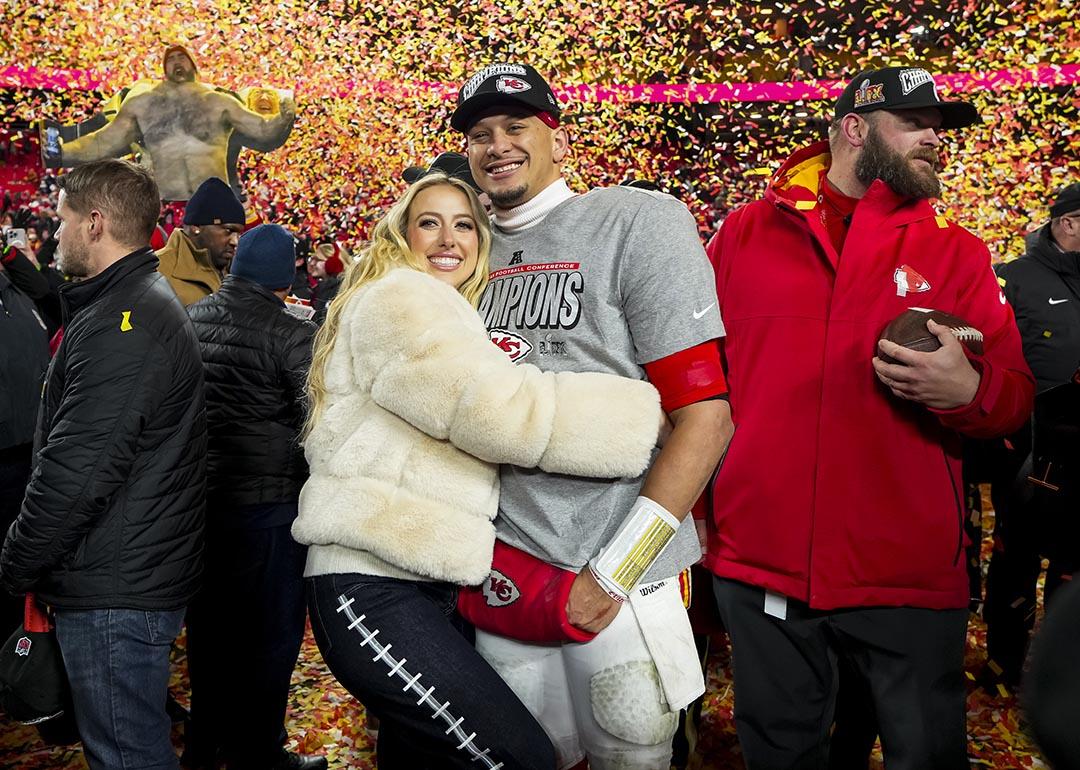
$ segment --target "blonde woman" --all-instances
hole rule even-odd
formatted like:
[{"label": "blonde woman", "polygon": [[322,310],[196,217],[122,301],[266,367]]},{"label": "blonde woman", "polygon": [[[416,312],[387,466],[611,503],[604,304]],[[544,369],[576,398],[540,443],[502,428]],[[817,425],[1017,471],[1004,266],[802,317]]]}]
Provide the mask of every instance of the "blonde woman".
[{"label": "blonde woman", "polygon": [[458,585],[478,585],[490,572],[498,496],[497,462],[592,477],[636,476],[648,465],[662,419],[657,393],[648,383],[601,374],[545,373],[530,365],[517,366],[490,341],[475,308],[487,281],[490,234],[486,213],[469,186],[439,173],[417,181],[376,227],[364,257],[350,269],[318,335],[309,382],[311,409],[305,445],[312,475],[302,491],[293,537],[310,546],[305,572],[312,625],[321,653],[337,679],[381,721],[378,758],[380,769],[531,768],[553,770],[556,758],[544,730],[473,647],[454,611]]}]

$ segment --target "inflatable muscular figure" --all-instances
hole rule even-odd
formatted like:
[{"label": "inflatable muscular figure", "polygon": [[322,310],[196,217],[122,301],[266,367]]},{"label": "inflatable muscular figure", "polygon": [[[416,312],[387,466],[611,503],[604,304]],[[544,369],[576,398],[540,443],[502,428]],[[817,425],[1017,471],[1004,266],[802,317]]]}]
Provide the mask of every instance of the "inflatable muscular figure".
[{"label": "inflatable muscular figure", "polygon": [[[163,199],[185,201],[206,178],[215,177],[228,180],[235,190],[238,186],[234,167],[241,145],[264,152],[280,147],[290,133],[295,117],[295,107],[291,94],[260,88],[247,89],[238,94],[199,83],[193,58],[185,48],[176,44],[165,50],[163,79],[155,84],[141,81],[118,96],[114,115],[109,121],[109,110],[95,120],[106,123],[82,135],[84,127],[63,127],[51,122],[44,124],[43,151],[47,167],[68,167],[107,157],[119,157],[138,151],[152,165]],[[71,128],[78,128],[71,139]]]}]

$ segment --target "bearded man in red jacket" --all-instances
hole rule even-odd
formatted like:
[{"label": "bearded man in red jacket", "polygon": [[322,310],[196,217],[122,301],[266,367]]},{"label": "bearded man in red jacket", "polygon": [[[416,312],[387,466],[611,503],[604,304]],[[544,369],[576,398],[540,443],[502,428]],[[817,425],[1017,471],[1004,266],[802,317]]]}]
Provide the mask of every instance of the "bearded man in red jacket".
[{"label": "bearded man in red jacket", "polygon": [[[870,689],[889,770],[967,768],[963,666],[968,597],[964,552],[961,438],[1003,435],[1020,427],[1031,411],[1034,386],[1012,313],[998,287],[985,245],[967,230],[937,214],[928,201],[939,196],[939,131],[967,126],[979,119],[972,104],[941,101],[931,73],[915,68],[890,68],[858,74],[837,101],[828,140],[797,151],[773,177],[765,196],[732,213],[708,247],[728,336],[722,341],[735,433],[713,487],[713,525],[706,563],[714,574],[718,604],[734,645],[736,724],[748,770],[827,767],[838,658],[842,657]],[[927,324],[943,345],[933,353],[913,352],[878,338],[888,322],[912,306],[943,310],[962,318],[984,333],[985,355],[972,355],[943,325]],[[885,364],[881,352],[902,363]]]}]

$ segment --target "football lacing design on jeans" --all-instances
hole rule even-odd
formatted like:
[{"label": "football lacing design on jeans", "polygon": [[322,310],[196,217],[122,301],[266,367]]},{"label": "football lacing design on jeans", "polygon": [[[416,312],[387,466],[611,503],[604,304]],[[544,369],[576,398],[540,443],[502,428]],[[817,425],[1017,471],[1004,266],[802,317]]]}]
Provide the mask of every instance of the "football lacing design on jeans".
[{"label": "football lacing design on jeans", "polygon": [[418,706],[426,704],[433,711],[431,719],[441,719],[448,727],[443,734],[454,736],[458,741],[457,750],[467,751],[472,757],[472,761],[485,770],[500,770],[505,763],[495,761],[489,756],[490,748],[478,749],[475,744],[476,732],[467,733],[462,727],[464,717],[455,717],[449,708],[450,701],[440,702],[434,695],[434,687],[425,687],[419,683],[422,673],[411,674],[405,667],[406,658],[396,659],[390,652],[392,644],[382,644],[377,638],[379,630],[369,628],[364,622],[366,615],[356,615],[351,606],[355,600],[342,594],[338,596],[340,604],[336,611],[343,614],[350,621],[347,628],[363,635],[362,647],[368,646],[375,653],[372,662],[382,661],[389,670],[387,677],[396,677],[405,682],[402,692],[410,691],[419,696]]}]

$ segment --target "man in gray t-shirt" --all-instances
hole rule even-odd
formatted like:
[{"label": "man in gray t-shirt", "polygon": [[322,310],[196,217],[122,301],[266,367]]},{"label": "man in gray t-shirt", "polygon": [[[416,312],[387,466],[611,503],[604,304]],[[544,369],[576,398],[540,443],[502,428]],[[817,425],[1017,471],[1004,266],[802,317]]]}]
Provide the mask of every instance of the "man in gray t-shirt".
[{"label": "man in gray t-shirt", "polygon": [[[493,340],[505,347],[509,341],[512,358],[551,371],[602,371],[633,378],[644,378],[643,365],[722,336],[723,328],[716,306],[715,285],[689,210],[670,196],[623,187],[592,190],[559,203],[532,227],[508,232],[496,226],[491,257],[491,280],[478,308]],[[645,476],[616,480],[557,476],[515,466],[503,466],[497,531],[500,539],[554,564],[577,571],[614,535],[640,492]],[[643,579],[647,581],[671,577],[700,559],[701,550],[692,520],[688,519]]]},{"label": "man in gray t-shirt", "polygon": [[585,644],[532,645],[479,631],[476,647],[506,679],[549,732],[564,768],[587,755],[592,768],[667,768],[678,710],[704,690],[676,575],[701,557],[701,550],[688,512],[715,468],[732,430],[716,340],[724,334],[711,272],[689,211],[671,196],[629,188],[598,189],[579,196],[568,189],[560,172],[569,141],[550,87],[530,66],[497,63],[480,71],[462,87],[451,125],[466,135],[472,176],[492,200],[494,223],[490,281],[479,308],[492,340],[513,358],[548,371],[602,371],[635,378],[650,376],[674,427],[646,475],[633,479],[579,479],[512,467],[504,467],[497,528],[501,541],[576,574],[566,607],[570,624],[599,635]]}]

